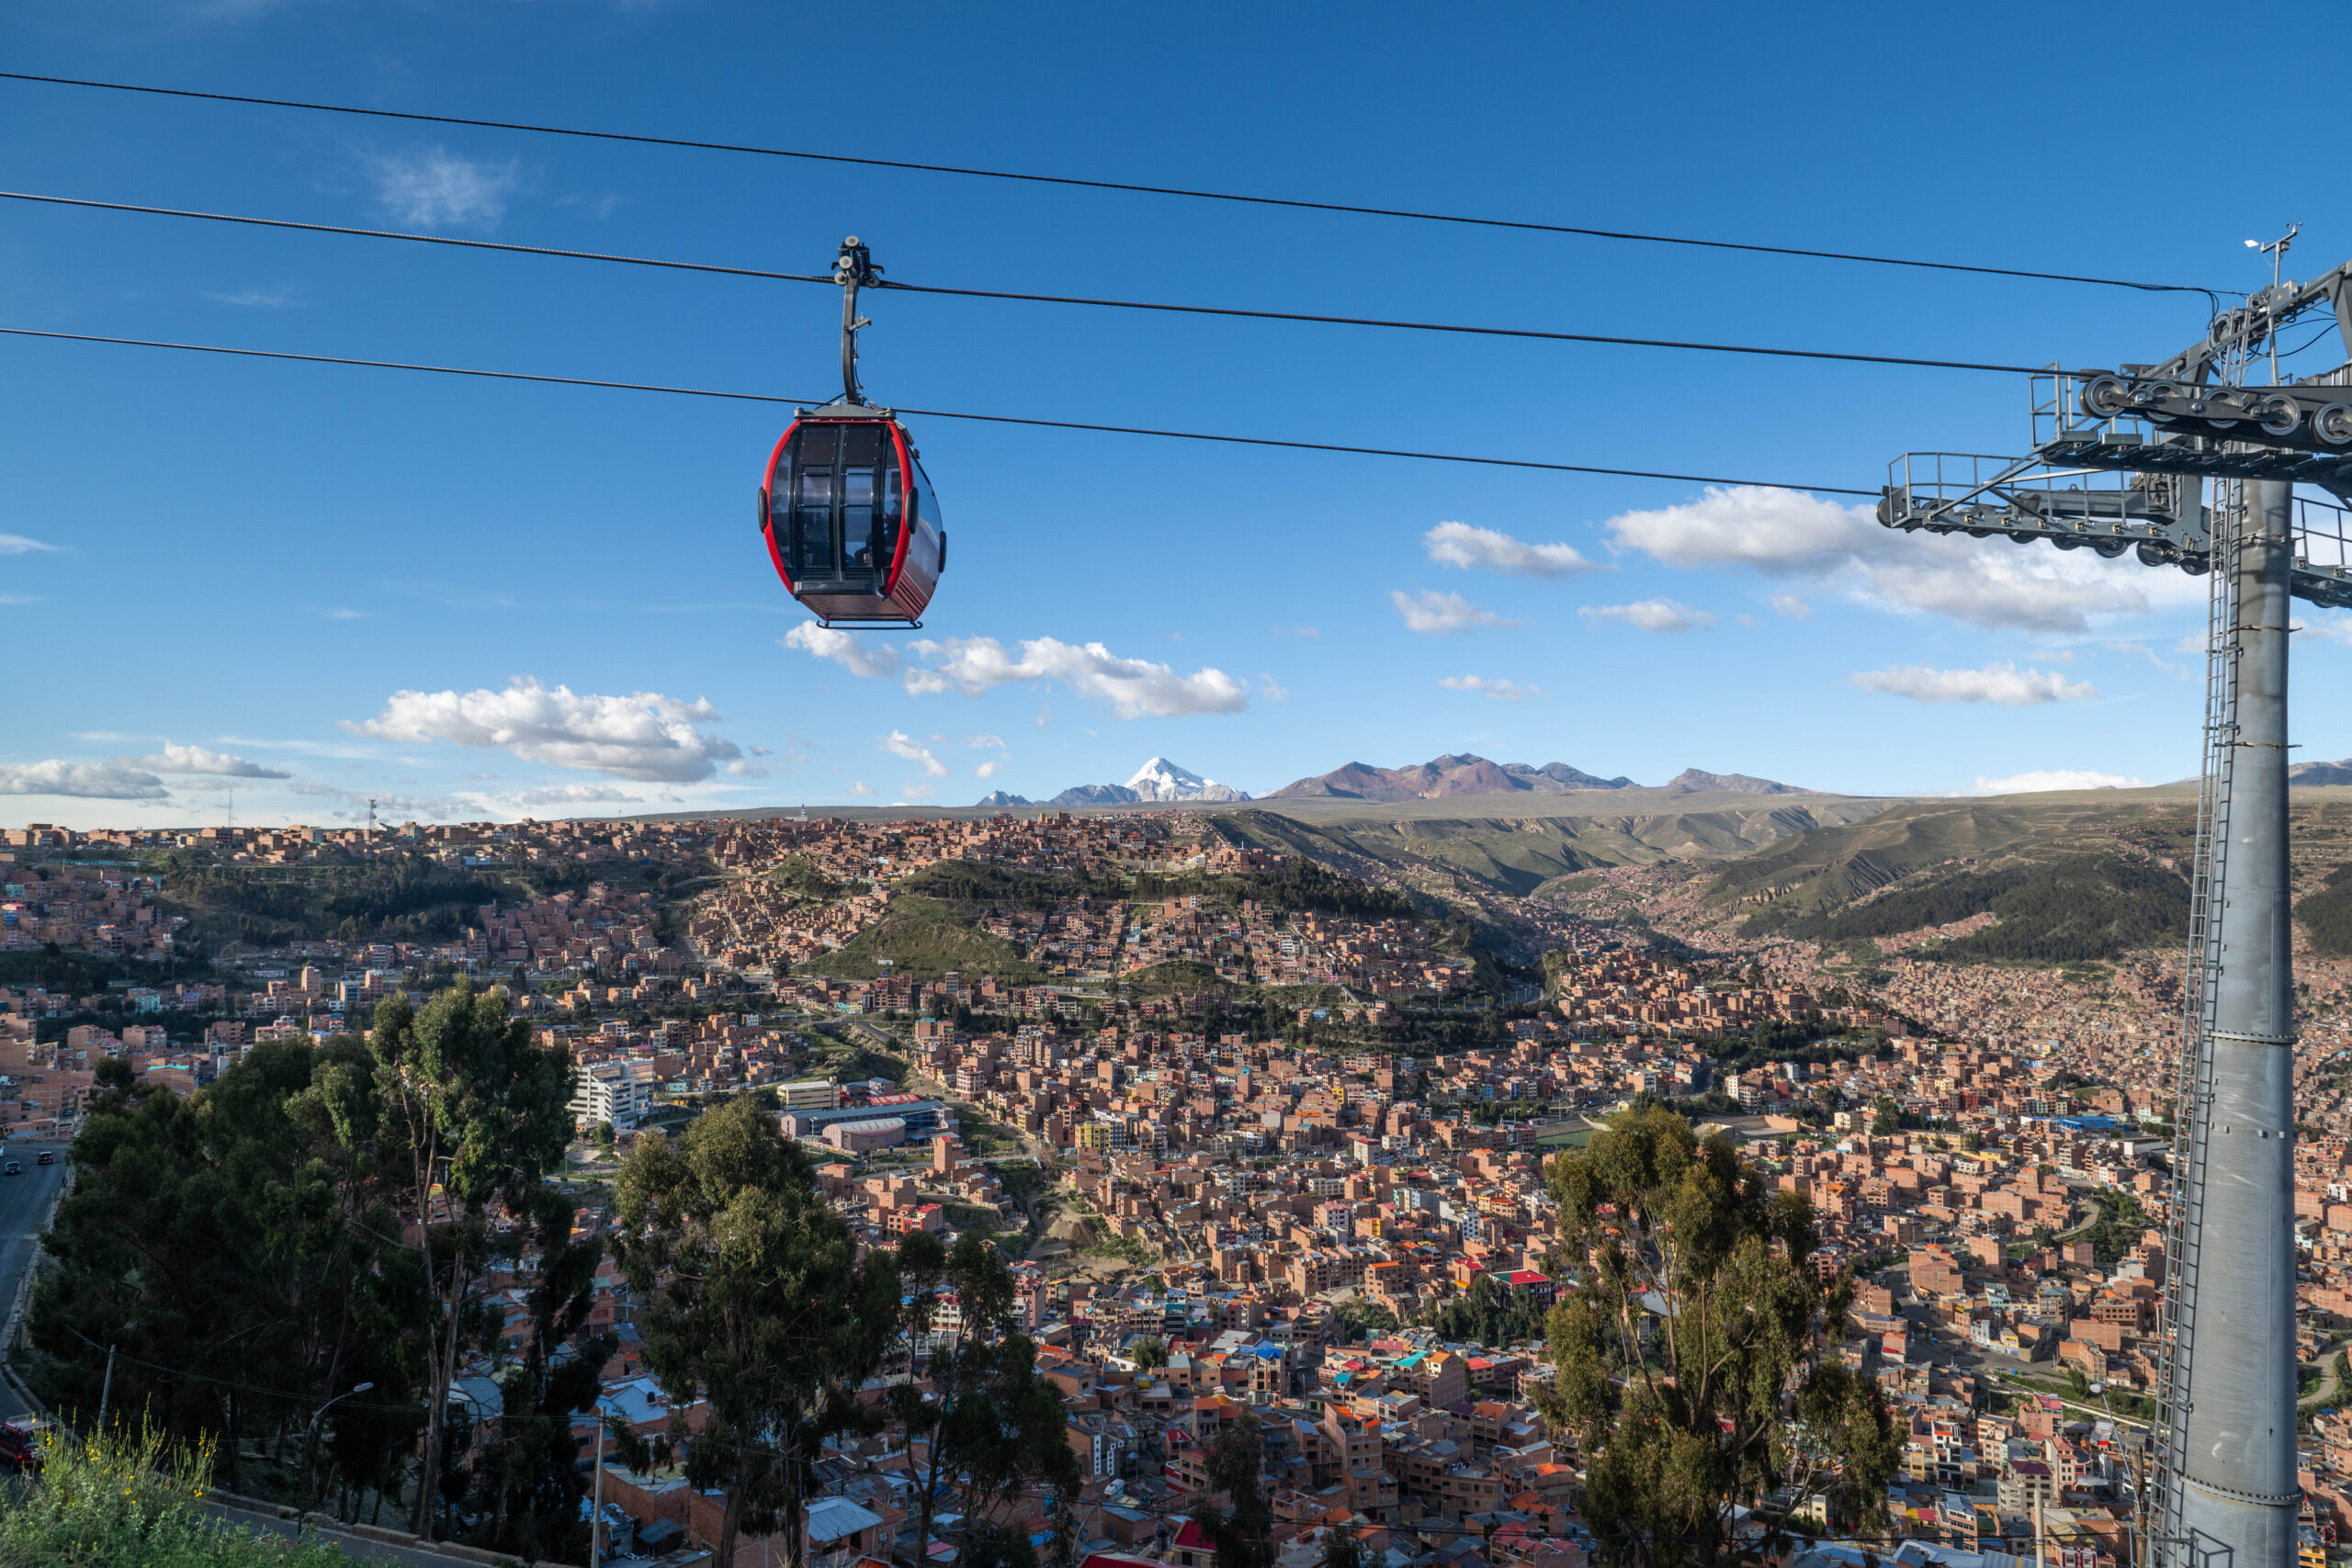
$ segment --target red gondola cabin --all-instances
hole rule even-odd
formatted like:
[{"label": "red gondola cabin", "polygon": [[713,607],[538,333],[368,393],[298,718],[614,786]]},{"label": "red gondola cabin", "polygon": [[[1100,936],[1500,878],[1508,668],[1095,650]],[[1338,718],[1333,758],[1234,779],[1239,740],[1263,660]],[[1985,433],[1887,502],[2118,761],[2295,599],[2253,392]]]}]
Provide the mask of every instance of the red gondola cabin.
[{"label": "red gondola cabin", "polygon": [[938,505],[904,428],[885,411],[843,402],[803,412],[775,447],[760,494],[761,525],[775,568],[788,591],[826,624],[919,626],[944,565],[945,537]]}]

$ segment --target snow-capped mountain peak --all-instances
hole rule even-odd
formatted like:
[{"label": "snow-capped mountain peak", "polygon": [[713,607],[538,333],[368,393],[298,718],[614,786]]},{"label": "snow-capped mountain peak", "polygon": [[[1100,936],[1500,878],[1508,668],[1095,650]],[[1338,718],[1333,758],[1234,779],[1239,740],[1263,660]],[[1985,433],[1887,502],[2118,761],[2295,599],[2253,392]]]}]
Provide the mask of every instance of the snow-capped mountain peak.
[{"label": "snow-capped mountain peak", "polygon": [[1250,798],[1246,792],[1205,778],[1162,757],[1156,756],[1148,760],[1125,784],[1139,801],[1238,801]]}]

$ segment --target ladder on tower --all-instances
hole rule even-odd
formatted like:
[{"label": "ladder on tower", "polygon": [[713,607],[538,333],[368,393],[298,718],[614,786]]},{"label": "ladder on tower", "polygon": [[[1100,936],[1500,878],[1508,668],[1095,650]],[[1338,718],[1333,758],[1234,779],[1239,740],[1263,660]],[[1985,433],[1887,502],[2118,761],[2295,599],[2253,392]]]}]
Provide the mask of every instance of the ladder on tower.
[{"label": "ladder on tower", "polygon": [[2176,1550],[2187,1544],[2182,1475],[2194,1325],[2199,1293],[2211,1063],[2208,1043],[2213,1025],[2223,922],[2220,915],[2228,854],[2232,763],[2235,752],[2237,581],[2233,549],[2245,518],[2244,481],[2215,479],[2209,514],[2212,541],[2203,744],[2174,1126],[2172,1199],[2166,1242],[2164,1330],[2158,1372],[2153,1496],[2143,1500],[2142,1534],[2153,1562],[2199,1568],[2194,1552]]}]

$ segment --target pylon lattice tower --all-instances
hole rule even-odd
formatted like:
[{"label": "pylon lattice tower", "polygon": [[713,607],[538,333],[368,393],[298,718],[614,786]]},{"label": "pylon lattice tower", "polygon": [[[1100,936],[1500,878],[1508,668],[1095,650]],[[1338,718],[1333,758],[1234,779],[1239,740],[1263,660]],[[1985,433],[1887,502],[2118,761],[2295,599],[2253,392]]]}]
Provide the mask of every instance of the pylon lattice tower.
[{"label": "pylon lattice tower", "polygon": [[[2291,235],[2269,246],[2275,283],[2214,317],[2201,342],[2159,364],[2041,374],[2031,380],[2032,450],[2023,458],[1910,453],[1892,465],[1878,519],[1892,528],[2041,541],[2208,575],[2210,619],[2204,725],[2165,1274],[2154,1483],[2142,1502],[2141,1555],[2164,1568],[2284,1568],[2297,1560],[2293,1033],[2287,789],[2290,596],[2331,607],[2352,607],[2346,509],[2294,493],[2300,483],[2352,503],[2352,262],[2305,284],[2276,276]],[[2297,319],[2331,309],[2348,359],[2331,372],[2280,381],[2278,335]]]}]

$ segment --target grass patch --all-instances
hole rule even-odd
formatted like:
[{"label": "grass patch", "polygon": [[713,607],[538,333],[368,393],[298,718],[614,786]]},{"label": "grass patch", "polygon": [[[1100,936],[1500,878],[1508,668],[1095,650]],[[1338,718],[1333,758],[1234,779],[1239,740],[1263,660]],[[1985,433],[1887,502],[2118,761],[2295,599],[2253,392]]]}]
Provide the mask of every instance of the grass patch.
[{"label": "grass patch", "polygon": [[893,899],[885,917],[837,950],[796,966],[797,973],[831,978],[873,980],[884,974],[883,959],[891,960],[891,973],[921,979],[935,979],[953,970],[967,976],[987,974],[1011,984],[1035,984],[1041,974],[1008,942],[974,928],[940,899],[919,894],[903,894]]}]

